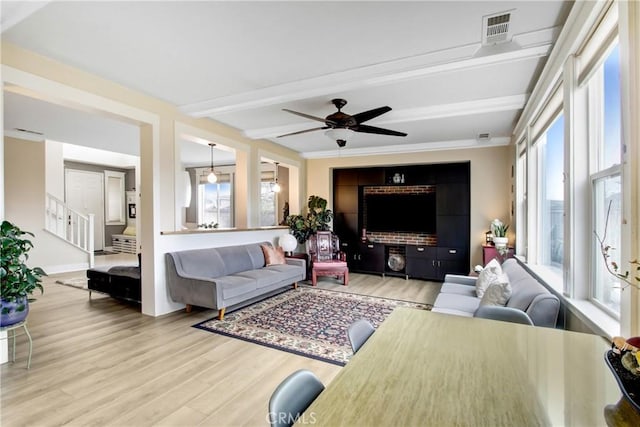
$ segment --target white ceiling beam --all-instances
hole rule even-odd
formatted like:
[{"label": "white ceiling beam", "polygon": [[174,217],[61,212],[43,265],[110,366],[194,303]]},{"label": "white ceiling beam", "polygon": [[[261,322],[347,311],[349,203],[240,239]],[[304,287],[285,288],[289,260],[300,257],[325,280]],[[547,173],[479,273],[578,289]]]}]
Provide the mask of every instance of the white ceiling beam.
[{"label": "white ceiling beam", "polygon": [[496,146],[505,146],[510,144],[510,137],[492,137],[490,140],[481,142],[475,139],[443,141],[414,144],[401,144],[375,147],[357,148],[346,148],[300,153],[302,157],[307,159],[341,157],[380,155],[418,152],[448,150],[466,148],[484,148]]},{"label": "white ceiling beam", "polygon": [[[528,97],[527,93],[518,95],[499,97],[456,103],[436,105],[418,108],[401,110],[393,110],[376,120],[376,125],[382,125],[398,123],[420,121],[442,118],[466,116],[505,111],[511,111],[523,109],[526,104]],[[243,132],[246,137],[253,139],[267,139],[309,128],[318,127],[314,122],[300,122],[288,125],[247,130]]]},{"label": "white ceiling beam", "polygon": [[458,70],[481,67],[545,56],[550,53],[557,32],[556,28],[552,28],[515,36],[512,42],[503,44],[497,48],[485,47],[478,43],[470,44],[372,65],[289,83],[277,85],[243,93],[221,97],[181,106],[180,110],[186,114],[196,117],[213,117],[224,114],[274,105],[372,86],[384,85],[440,73],[452,72]]}]

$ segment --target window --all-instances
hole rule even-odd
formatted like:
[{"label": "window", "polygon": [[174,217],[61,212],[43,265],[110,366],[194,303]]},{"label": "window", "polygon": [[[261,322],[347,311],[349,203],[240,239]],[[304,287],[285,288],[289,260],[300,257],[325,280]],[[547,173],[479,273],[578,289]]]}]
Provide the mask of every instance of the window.
[{"label": "window", "polygon": [[[611,249],[609,253],[610,259],[620,265],[622,210],[621,147],[621,100],[619,50],[618,45],[614,43],[604,61],[590,79],[588,84],[589,96],[589,138],[591,146],[590,169],[592,201],[593,228]],[[619,317],[621,292],[619,281],[606,271],[598,242],[594,235],[592,251],[591,298],[614,316]]]},{"label": "window", "polygon": [[539,158],[537,175],[539,178],[537,212],[538,228],[537,232],[538,250],[538,264],[560,270],[563,264],[564,206],[564,182],[563,178],[564,164],[564,118],[561,112],[535,143]]},{"label": "window", "polygon": [[516,211],[516,222],[517,226],[516,239],[516,248],[518,255],[527,256],[527,244],[526,240],[527,232],[527,187],[526,183],[527,169],[527,162],[526,141],[522,143],[523,147],[523,151],[519,155],[516,166],[516,196],[517,200]]},{"label": "window", "polygon": [[[605,243],[613,248],[609,251],[610,261],[620,264],[620,257],[619,250],[621,246],[621,177],[618,173],[597,178],[593,180],[595,229],[601,238],[605,239]],[[614,314],[619,316],[620,308],[620,281],[607,272],[600,250],[599,244],[594,238],[593,256],[594,260],[592,264],[594,269],[593,274],[592,298]]]},{"label": "window", "polygon": [[271,226],[276,225],[276,203],[277,201],[276,194],[273,190],[274,181],[272,179],[266,180],[261,180],[260,217],[260,226]]},{"label": "window", "polygon": [[198,224],[206,224],[217,223],[219,228],[229,228],[233,226],[232,185],[230,181],[224,182],[219,182],[213,184],[209,183],[200,183],[198,189]]},{"label": "window", "polygon": [[604,62],[603,69],[603,86],[604,88],[603,111],[604,136],[598,150],[600,167],[603,169],[611,166],[620,164],[621,154],[621,101],[620,78],[619,46],[616,44],[612,51]]}]

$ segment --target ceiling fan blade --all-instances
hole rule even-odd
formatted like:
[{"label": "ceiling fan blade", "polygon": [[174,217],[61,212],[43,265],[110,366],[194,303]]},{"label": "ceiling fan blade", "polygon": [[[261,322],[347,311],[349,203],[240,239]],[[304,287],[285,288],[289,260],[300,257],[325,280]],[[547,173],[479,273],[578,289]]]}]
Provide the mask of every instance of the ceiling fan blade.
[{"label": "ceiling fan blade", "polygon": [[367,111],[356,114],[352,116],[356,121],[359,124],[372,119],[381,115],[391,110],[391,108],[387,106],[383,106],[385,107],[381,107]]},{"label": "ceiling fan blade", "polygon": [[362,132],[366,133],[379,134],[395,136],[407,136],[407,134],[405,133],[391,130],[372,126],[364,125],[357,126],[351,127],[352,130],[356,132]]},{"label": "ceiling fan blade", "polygon": [[277,136],[277,138],[278,138],[295,135],[309,132],[318,130],[329,129],[328,125],[323,127],[321,127],[303,130],[295,132],[285,134]]},{"label": "ceiling fan blade", "polygon": [[336,123],[330,120],[325,120],[327,119],[317,117],[303,113],[295,111],[288,109],[284,109],[282,110],[302,117],[304,117],[313,120],[322,122],[328,124],[335,125]]}]

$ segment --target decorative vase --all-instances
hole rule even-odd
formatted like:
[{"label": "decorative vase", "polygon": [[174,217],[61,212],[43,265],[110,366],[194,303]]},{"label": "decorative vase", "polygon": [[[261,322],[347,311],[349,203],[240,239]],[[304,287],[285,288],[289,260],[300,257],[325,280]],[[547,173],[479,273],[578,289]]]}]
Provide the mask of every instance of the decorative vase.
[{"label": "decorative vase", "polygon": [[0,326],[4,327],[10,325],[24,321],[27,316],[29,311],[28,298],[25,296],[13,301],[9,301],[4,299],[0,299]]},{"label": "decorative vase", "polygon": [[495,237],[494,235],[493,240],[493,241],[496,247],[503,246],[501,247],[506,247],[506,246],[508,242],[508,238],[506,237]]}]

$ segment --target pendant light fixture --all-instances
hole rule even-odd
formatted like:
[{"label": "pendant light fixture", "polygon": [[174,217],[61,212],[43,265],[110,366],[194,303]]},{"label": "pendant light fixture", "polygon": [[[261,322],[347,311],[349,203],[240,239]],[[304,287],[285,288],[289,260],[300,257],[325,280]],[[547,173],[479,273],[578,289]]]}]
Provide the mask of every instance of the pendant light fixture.
[{"label": "pendant light fixture", "polygon": [[209,143],[210,149],[210,156],[211,160],[210,167],[210,171],[207,177],[207,181],[212,184],[217,182],[217,177],[214,171],[213,160],[213,147],[217,144],[213,143]]},{"label": "pendant light fixture", "polygon": [[279,162],[275,162],[275,180],[272,186],[272,191],[276,193],[278,193],[281,191],[281,187],[278,182],[278,166]]}]

